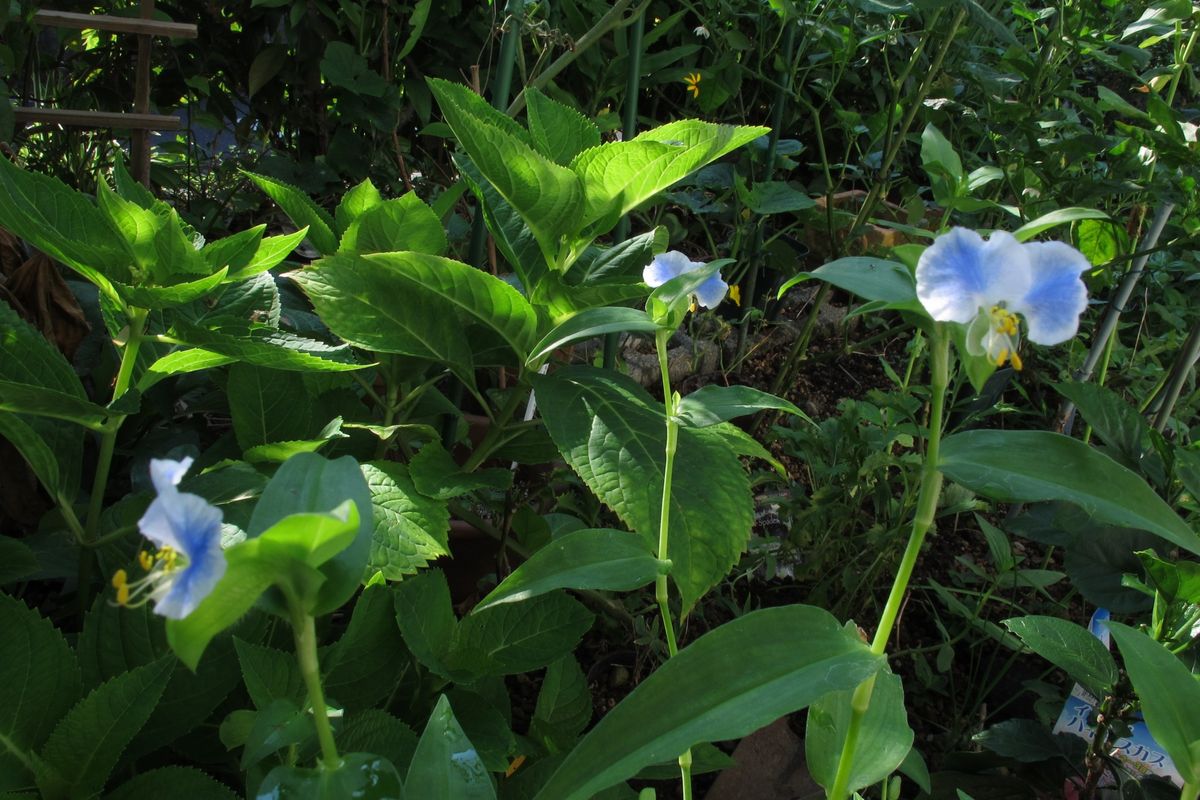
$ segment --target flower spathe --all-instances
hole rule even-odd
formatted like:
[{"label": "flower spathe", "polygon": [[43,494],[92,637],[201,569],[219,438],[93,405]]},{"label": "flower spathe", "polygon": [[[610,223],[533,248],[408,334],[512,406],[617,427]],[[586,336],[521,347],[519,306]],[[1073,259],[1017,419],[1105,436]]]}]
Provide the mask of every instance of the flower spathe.
[{"label": "flower spathe", "polygon": [[[705,266],[705,262],[692,261],[684,254],[678,251],[669,251],[655,257],[643,270],[643,281],[651,287],[658,287],[670,280]],[[715,308],[724,298],[730,288],[718,273],[713,275],[696,289],[694,295],[699,305],[708,308]]]},{"label": "flower spathe", "polygon": [[955,228],[935,240],[922,254],[916,269],[916,294],[933,320],[968,324],[967,349],[972,355],[985,355],[999,367],[1009,360],[1019,370],[1019,319],[1024,318],[1029,339],[1037,344],[1054,345],[1072,338],[1078,330],[1079,318],[1087,304],[1087,293],[1080,274],[1091,265],[1077,249],[1060,242],[1022,243],[1006,232],[996,231],[986,240],[970,229]]},{"label": "flower spathe", "polygon": [[143,535],[157,546],[156,552],[139,552],[139,562],[146,575],[131,583],[124,570],[119,570],[113,578],[118,604],[134,606],[154,600],[154,612],[176,620],[189,615],[213,589],[225,572],[226,564],[220,541],[221,511],[197,495],[178,491],[177,486],[193,462],[192,457],[177,461],[153,459],[150,465],[150,475],[158,495],[137,523]]}]

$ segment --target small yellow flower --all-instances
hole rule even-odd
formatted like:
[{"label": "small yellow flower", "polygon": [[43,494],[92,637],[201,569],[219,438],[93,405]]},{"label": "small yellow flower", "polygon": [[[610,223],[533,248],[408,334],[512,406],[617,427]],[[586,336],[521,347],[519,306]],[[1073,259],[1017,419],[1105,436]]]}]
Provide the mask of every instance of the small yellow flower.
[{"label": "small yellow flower", "polygon": [[734,302],[736,306],[741,307],[740,285],[734,285],[730,287],[729,294],[730,299]]},{"label": "small yellow flower", "polygon": [[699,98],[700,90],[699,84],[702,77],[699,72],[687,74],[682,81],[687,85],[687,91],[691,92],[694,98]]}]

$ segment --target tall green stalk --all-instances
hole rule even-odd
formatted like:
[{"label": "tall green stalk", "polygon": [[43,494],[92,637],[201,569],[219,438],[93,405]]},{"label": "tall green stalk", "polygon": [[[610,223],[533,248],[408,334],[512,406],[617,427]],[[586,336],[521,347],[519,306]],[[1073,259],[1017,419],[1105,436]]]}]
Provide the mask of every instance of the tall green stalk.
[{"label": "tall green stalk", "polygon": [[[666,562],[669,558],[669,533],[670,503],[673,471],[678,435],[678,425],[675,419],[677,398],[671,390],[667,353],[667,345],[673,331],[660,328],[655,335],[656,348],[662,379],[666,417],[666,440],[664,472],[658,543],[658,559]],[[669,606],[668,582],[666,574],[656,576],[655,597],[662,619],[670,657],[674,657],[678,651],[674,625]],[[690,748],[678,760],[681,769],[682,793],[684,800],[692,800],[691,776],[692,754]]]},{"label": "tall green stalk", "polygon": [[300,608],[298,603],[289,598],[290,613],[299,667],[308,695],[321,753],[321,764],[328,769],[336,769],[341,763],[336,747],[321,684],[314,617]]},{"label": "tall green stalk", "polygon": [[[933,524],[942,485],[942,476],[938,468],[946,391],[948,386],[949,336],[941,323],[936,323],[930,338],[930,402],[927,445],[922,467],[916,511],[910,536],[870,647],[874,655],[884,655],[925,537]],[[849,796],[848,786],[856,747],[863,720],[868,709],[875,682],[873,676],[857,687],[850,702],[852,711],[834,782],[828,794],[830,800],[843,800]]]}]

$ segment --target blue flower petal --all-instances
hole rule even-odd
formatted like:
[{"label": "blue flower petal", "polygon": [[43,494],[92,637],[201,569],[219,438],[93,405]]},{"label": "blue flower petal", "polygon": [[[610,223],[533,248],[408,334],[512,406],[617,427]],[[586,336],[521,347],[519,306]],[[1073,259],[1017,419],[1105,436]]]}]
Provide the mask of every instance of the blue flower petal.
[{"label": "blue flower petal", "polygon": [[171,527],[171,537],[178,545],[172,545],[186,557],[186,565],[180,569],[166,592],[155,604],[155,613],[172,618],[181,618],[190,613],[213,588],[224,573],[226,565],[224,554],[221,548],[220,529],[222,517],[221,511],[198,496],[186,493],[179,493],[172,497],[160,497],[154,503],[164,502],[164,515]]},{"label": "blue flower petal", "polygon": [[1087,258],[1074,248],[1062,242],[1038,242],[1023,245],[1031,265],[1032,281],[1028,290],[1012,307],[1026,319],[1029,340],[1042,345],[1057,344],[1072,338],[1078,330],[1079,318],[1087,304],[1087,291],[1080,274],[1091,266]]},{"label": "blue flower petal", "polygon": [[693,262],[685,255],[678,251],[669,251],[654,257],[649,265],[643,269],[643,279],[646,284],[652,287],[657,287],[678,276],[701,266],[700,262]]},{"label": "blue flower petal", "polygon": [[986,241],[971,229],[955,228],[938,238],[922,254],[916,270],[917,296],[933,320],[966,323],[972,320],[980,309],[1003,303],[1011,304],[1024,296],[1031,282],[1029,259],[1021,244],[1009,234],[1001,231],[994,232]]},{"label": "blue flower petal", "polygon": [[729,288],[727,284],[718,273],[710,277],[695,290],[695,295],[699,305],[709,309],[714,308],[722,302]]},{"label": "blue flower petal", "polygon": [[150,473],[151,479],[157,493],[161,495],[172,493],[194,461],[190,456],[178,461],[163,459],[152,459],[150,463]]}]

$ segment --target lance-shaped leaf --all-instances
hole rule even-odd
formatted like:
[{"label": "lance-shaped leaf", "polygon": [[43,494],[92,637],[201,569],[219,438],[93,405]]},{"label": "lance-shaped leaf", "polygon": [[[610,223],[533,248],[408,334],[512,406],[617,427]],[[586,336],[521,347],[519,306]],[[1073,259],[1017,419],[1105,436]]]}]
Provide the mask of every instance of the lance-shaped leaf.
[{"label": "lance-shaped leaf", "polygon": [[1069,677],[1097,696],[1103,696],[1111,692],[1118,678],[1116,663],[1104,645],[1084,627],[1063,619],[1039,614],[1004,620],[1004,624],[1032,650],[1067,673]]},{"label": "lance-shaped leaf", "polygon": [[718,125],[697,120],[680,120],[645,132],[630,141],[609,143],[582,152],[570,166],[580,178],[586,193],[581,228],[596,222],[596,232],[605,232],[621,216],[706,164],[768,132],[764,127]]},{"label": "lance-shaped leaf", "polygon": [[533,352],[529,359],[530,363],[536,363],[557,349],[576,341],[592,338],[608,333],[637,331],[652,332],[658,329],[658,325],[642,310],[624,307],[602,307],[584,310],[572,316],[549,332],[533,348]]},{"label": "lance-shaped leaf", "polygon": [[354,362],[350,349],[346,345],[336,346],[267,326],[228,324],[215,328],[206,328],[176,320],[170,335],[181,344],[189,344],[220,355],[259,366],[285,370],[312,371],[349,371],[363,368],[367,365]]},{"label": "lance-shaped leaf", "polygon": [[853,632],[842,627],[828,612],[811,606],[794,605],[755,611],[724,624],[687,646],[642,682],[583,738],[537,795],[535,800],[581,800],[636,774],[641,768],[675,758],[695,744],[741,737],[781,717],[806,706],[831,691],[851,689],[878,669],[882,662]]},{"label": "lance-shaped leaf", "polygon": [[811,419],[791,402],[766,392],[745,386],[727,386],[707,385],[681,399],[677,407],[677,415],[683,424],[693,427],[706,427],[763,410],[777,410],[796,415],[811,423]]},{"label": "lance-shaped leaf", "polygon": [[326,255],[334,253],[337,249],[337,239],[334,233],[335,224],[333,218],[296,187],[279,180],[265,176],[243,171],[258,187],[280,206],[297,227],[308,227],[308,239],[321,254]]},{"label": "lance-shaped leaf", "polygon": [[343,236],[354,221],[366,212],[384,202],[382,196],[370,180],[368,177],[345,193],[334,212],[334,217],[336,225],[336,232],[339,237]]},{"label": "lance-shaped leaf", "polygon": [[464,88],[444,81],[430,80],[430,86],[449,125],[477,168],[503,198],[519,213],[534,235],[547,264],[554,265],[564,236],[579,229],[583,200],[583,188],[574,173],[539,154],[514,133],[510,125],[496,123],[495,115],[486,117],[479,113],[480,105],[464,99]]},{"label": "lance-shaped leaf", "polygon": [[[539,406],[549,433],[569,464],[627,526],[651,543],[657,542],[664,477],[666,419],[662,406],[627,376],[588,367],[571,367],[534,380]],[[669,557],[673,564],[670,576],[680,591],[685,615],[708,589],[723,578],[739,557],[748,539],[753,516],[748,478],[730,445],[715,429],[680,428],[678,434],[670,507]]]},{"label": "lance-shaped leaf", "polygon": [[884,303],[884,307],[915,310],[920,308],[912,273],[901,263],[868,257],[848,257],[829,262],[816,270],[795,276],[784,283],[778,293],[779,298],[798,283],[812,279],[822,280],[868,301]]},{"label": "lance-shaped leaf", "polygon": [[601,144],[600,132],[596,125],[574,109],[553,100],[533,86],[525,88],[524,95],[526,100],[530,132],[535,147],[546,157],[559,164],[566,165],[582,151]]}]

